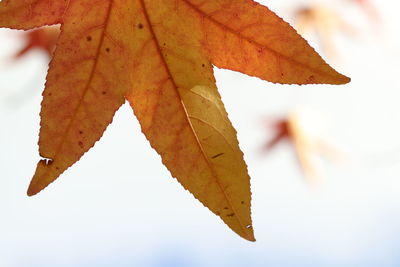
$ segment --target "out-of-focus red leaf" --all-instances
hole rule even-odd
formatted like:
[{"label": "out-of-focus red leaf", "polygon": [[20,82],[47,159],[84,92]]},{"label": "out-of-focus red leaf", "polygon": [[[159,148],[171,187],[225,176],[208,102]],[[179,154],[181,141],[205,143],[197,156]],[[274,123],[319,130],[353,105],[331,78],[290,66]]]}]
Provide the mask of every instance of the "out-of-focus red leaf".
[{"label": "out-of-focus red leaf", "polygon": [[25,43],[24,47],[19,50],[14,56],[15,59],[19,59],[34,49],[38,49],[44,51],[48,56],[50,60],[54,51],[55,47],[60,31],[58,26],[53,26],[51,27],[45,27],[25,32],[23,34],[22,38],[24,39]]},{"label": "out-of-focus red leaf", "polygon": [[376,7],[371,1],[372,0],[349,0],[355,3],[361,7],[369,18],[372,23],[376,24],[381,22],[381,18],[379,13]]}]

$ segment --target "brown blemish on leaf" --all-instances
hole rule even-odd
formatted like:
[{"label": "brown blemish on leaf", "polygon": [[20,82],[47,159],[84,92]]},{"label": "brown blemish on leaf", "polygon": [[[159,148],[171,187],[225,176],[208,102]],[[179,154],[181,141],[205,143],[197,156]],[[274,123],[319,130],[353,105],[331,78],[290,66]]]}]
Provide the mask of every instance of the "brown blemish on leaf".
[{"label": "brown blemish on leaf", "polygon": [[78,144],[82,149],[83,147],[83,142],[81,141],[79,141]]},{"label": "brown blemish on leaf", "polygon": [[87,36],[86,39],[88,42],[92,41],[92,37],[91,36]]},{"label": "brown blemish on leaf", "polygon": [[228,214],[225,216],[232,217],[236,214],[234,213],[229,213],[231,214]]},{"label": "brown blemish on leaf", "polygon": [[315,83],[315,76],[314,75],[310,75],[310,77],[308,79],[308,83]]},{"label": "brown blemish on leaf", "polygon": [[138,26],[139,29],[143,29],[143,27],[144,27],[142,23],[139,23]]},{"label": "brown blemish on leaf", "polygon": [[223,155],[225,154],[223,153],[219,153],[217,154],[213,156],[212,155],[212,159],[214,159]]}]

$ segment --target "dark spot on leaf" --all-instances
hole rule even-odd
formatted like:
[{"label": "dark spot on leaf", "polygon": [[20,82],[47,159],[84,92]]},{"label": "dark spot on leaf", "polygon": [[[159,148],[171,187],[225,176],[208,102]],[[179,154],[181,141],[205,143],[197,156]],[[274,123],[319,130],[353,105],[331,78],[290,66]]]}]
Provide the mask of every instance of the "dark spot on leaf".
[{"label": "dark spot on leaf", "polygon": [[110,48],[106,48],[105,50],[106,52],[110,52]]},{"label": "dark spot on leaf", "polygon": [[205,64],[202,64],[203,69],[205,66]]},{"label": "dark spot on leaf", "polygon": [[48,96],[52,96],[52,93],[49,93]]},{"label": "dark spot on leaf", "polygon": [[78,144],[82,149],[83,147],[83,143],[80,141],[79,140]]},{"label": "dark spot on leaf", "polygon": [[144,27],[143,24],[139,23],[138,26],[139,29],[142,29]]},{"label": "dark spot on leaf", "polygon": [[86,39],[88,42],[92,41],[92,37],[91,36],[87,36]]},{"label": "dark spot on leaf", "polygon": [[231,214],[228,214],[225,216],[232,217],[236,214],[232,213],[229,213]]},{"label": "dark spot on leaf", "polygon": [[106,95],[106,91],[102,91],[102,95]]},{"label": "dark spot on leaf", "polygon": [[219,215],[220,215],[220,212],[217,212],[214,214]]},{"label": "dark spot on leaf", "polygon": [[223,155],[225,154],[223,153],[219,153],[217,154],[213,156],[212,155],[212,159],[214,159]]},{"label": "dark spot on leaf", "polygon": [[55,168],[55,169],[59,170],[60,169],[57,165]]},{"label": "dark spot on leaf", "polygon": [[79,130],[79,134],[83,134],[83,131],[81,130]]},{"label": "dark spot on leaf", "polygon": [[228,210],[228,207],[224,207],[225,210]]},{"label": "dark spot on leaf", "polygon": [[242,201],[241,200],[241,204],[244,204],[246,202]]},{"label": "dark spot on leaf", "polygon": [[211,137],[213,135],[209,135],[211,136],[208,136],[204,138],[202,138],[202,141],[205,141]]}]

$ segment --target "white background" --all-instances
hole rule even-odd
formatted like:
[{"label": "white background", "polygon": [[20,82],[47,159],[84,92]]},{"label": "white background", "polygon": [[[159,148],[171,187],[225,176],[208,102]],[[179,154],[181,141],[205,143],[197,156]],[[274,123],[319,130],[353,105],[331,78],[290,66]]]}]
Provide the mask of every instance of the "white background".
[{"label": "white background", "polygon": [[[375,30],[360,9],[344,0],[324,1],[332,6],[337,5],[344,19],[360,30],[356,39],[339,34],[335,38],[335,44],[341,59],[326,59],[338,70],[352,78],[352,83],[342,86],[292,86],[276,85],[226,70],[215,70],[218,86],[231,119],[238,132],[239,141],[249,167],[253,196],[252,211],[257,242],[251,243],[241,239],[172,179],[156,153],[150,147],[140,130],[139,124],[127,104],[118,111],[113,122],[97,145],[58,180],[39,195],[28,198],[25,193],[39,159],[37,143],[38,138],[40,105],[47,67],[47,57],[39,52],[29,54],[21,61],[10,64],[7,60],[21,45],[17,32],[0,30],[0,266],[268,266],[400,266],[400,136],[399,104],[400,47],[398,13],[400,5],[397,1],[383,0],[375,2],[383,20],[380,30]],[[294,108],[308,109],[322,117],[327,126],[325,137],[342,148],[347,157],[342,164],[320,161],[321,177],[319,188],[312,189],[307,185],[288,144],[279,145],[269,156],[259,152],[268,135],[262,120],[263,116],[282,115]],[[287,20],[292,21],[291,10],[299,3],[308,1],[262,1]],[[306,36],[314,47],[321,52],[316,36]]]}]

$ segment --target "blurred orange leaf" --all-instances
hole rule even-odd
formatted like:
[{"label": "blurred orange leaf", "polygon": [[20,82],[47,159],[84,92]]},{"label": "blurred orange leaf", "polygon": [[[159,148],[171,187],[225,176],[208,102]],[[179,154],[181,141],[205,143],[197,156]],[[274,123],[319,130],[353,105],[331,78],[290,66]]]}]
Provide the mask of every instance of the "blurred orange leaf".
[{"label": "blurred orange leaf", "polygon": [[[305,119],[305,114],[298,111],[293,111],[287,118],[268,121],[269,126],[267,130],[271,130],[275,133],[270,140],[266,142],[262,149],[266,152],[270,152],[275,146],[284,141],[288,141],[293,148],[299,164],[303,171],[305,177],[311,185],[315,185],[319,179],[319,175],[315,165],[314,157],[318,154],[325,156],[330,159],[335,161],[343,157],[340,152],[318,135],[312,133],[312,129],[308,129],[307,123],[304,123]],[[315,119],[311,124],[316,127],[318,123]]]},{"label": "blurred orange leaf", "polygon": [[215,84],[212,65],[242,72],[272,82],[306,84],[322,83],[339,84],[348,83],[349,79],[332,69],[321,58],[291,27],[267,8],[251,0],[103,0],[53,0],[5,0],[0,3],[0,26],[16,29],[29,29],[45,25],[61,24],[61,31],[53,59],[50,64],[42,105],[39,151],[43,159],[39,162],[28,191],[28,195],[34,195],[43,189],[74,163],[99,140],[119,107],[128,100],[141,124],[142,130],[173,176],[200,201],[223,220],[230,228],[245,239],[254,240],[250,211],[250,181],[242,153],[239,148],[236,133],[228,118]]},{"label": "blurred orange leaf", "polygon": [[351,36],[355,36],[357,31],[346,21],[342,17],[339,12],[338,12],[331,7],[321,4],[311,4],[311,5],[300,8],[295,12],[294,16],[297,30],[302,34],[306,34],[310,32],[314,32],[319,40],[322,50],[331,58],[337,58],[338,54],[336,50],[335,43],[333,38],[335,34],[347,34]]}]

